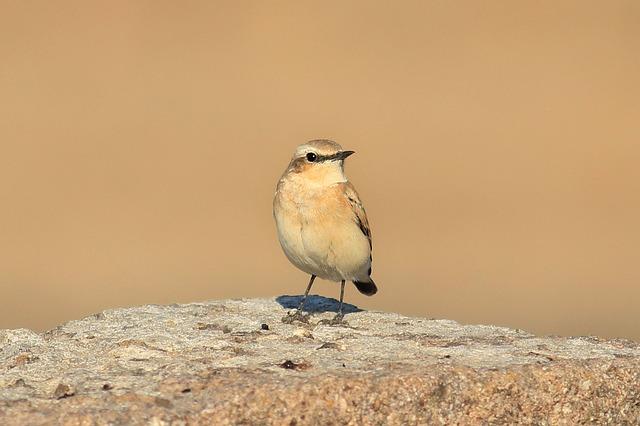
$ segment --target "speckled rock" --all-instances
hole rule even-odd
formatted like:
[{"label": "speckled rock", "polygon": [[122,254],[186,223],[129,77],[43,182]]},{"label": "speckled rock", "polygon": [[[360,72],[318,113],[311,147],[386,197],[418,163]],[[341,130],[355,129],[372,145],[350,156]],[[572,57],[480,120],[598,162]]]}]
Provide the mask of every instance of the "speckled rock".
[{"label": "speckled rock", "polygon": [[452,321],[407,317],[391,313],[362,311],[348,304],[345,325],[333,326],[318,323],[334,316],[336,301],[314,295],[307,304],[311,313],[309,323],[284,324],[281,320],[300,299],[296,296],[283,296],[276,299],[229,300],[169,306],[152,305],[107,311],[68,323],[42,334],[22,329],[0,331],[0,425],[53,424],[80,425],[103,424],[441,424],[640,424],[640,346],[627,340],[604,340],[593,337],[537,337],[526,332],[493,326],[465,326]]}]

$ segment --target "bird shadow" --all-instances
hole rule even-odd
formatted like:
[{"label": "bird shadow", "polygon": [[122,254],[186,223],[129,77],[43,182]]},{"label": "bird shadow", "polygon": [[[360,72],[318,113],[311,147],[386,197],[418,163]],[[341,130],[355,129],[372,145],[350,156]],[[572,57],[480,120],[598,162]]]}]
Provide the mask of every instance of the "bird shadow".
[{"label": "bird shadow", "polygon": [[[310,313],[333,312],[338,312],[339,306],[339,302],[338,300],[317,295],[309,295],[305,302],[303,310]],[[292,295],[282,295],[275,298],[276,302],[286,309],[296,309],[303,297],[302,295],[290,296]],[[356,306],[348,303],[343,303],[343,313],[345,314],[357,312],[362,312],[363,310]]]}]

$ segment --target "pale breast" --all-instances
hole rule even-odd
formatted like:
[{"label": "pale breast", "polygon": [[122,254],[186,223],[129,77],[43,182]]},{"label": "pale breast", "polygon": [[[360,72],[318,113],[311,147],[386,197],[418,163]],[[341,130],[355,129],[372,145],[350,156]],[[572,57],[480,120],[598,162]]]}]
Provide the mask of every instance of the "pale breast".
[{"label": "pale breast", "polygon": [[370,247],[368,238],[362,233],[348,201],[337,185],[309,190],[307,187],[304,191],[290,183],[282,183],[278,188],[274,201],[274,215],[282,248],[291,262],[300,269],[310,274],[334,281],[362,279],[368,277],[368,270],[370,266]]}]

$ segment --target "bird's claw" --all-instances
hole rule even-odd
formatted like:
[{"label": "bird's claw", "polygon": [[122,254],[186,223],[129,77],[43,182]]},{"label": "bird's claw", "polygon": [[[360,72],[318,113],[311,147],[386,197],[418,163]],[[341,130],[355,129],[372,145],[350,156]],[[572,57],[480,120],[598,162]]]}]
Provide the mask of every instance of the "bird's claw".
[{"label": "bird's claw", "polygon": [[344,314],[342,313],[338,313],[331,319],[330,320],[326,319],[321,320],[318,324],[333,326],[345,326],[348,324],[347,323],[344,319]]},{"label": "bird's claw", "polygon": [[283,323],[288,324],[292,324],[296,321],[308,324],[310,315],[308,313],[307,315],[303,314],[301,310],[297,310],[293,312],[289,311],[281,320]]}]

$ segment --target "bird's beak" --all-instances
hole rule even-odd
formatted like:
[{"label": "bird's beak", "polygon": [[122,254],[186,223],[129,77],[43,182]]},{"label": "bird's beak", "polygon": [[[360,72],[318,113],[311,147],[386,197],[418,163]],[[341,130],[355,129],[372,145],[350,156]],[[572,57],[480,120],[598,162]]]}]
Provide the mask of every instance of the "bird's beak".
[{"label": "bird's beak", "polygon": [[336,159],[341,160],[343,160],[349,156],[355,153],[355,151],[351,151],[347,150],[348,151],[342,151],[336,154]]}]

